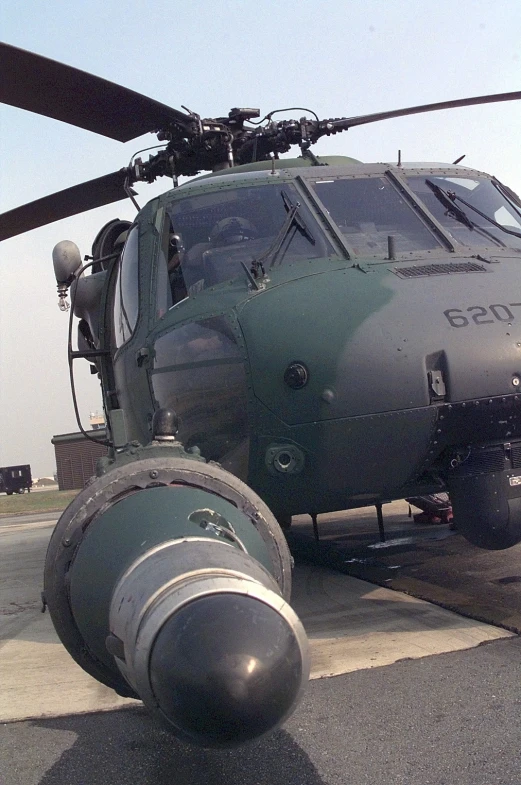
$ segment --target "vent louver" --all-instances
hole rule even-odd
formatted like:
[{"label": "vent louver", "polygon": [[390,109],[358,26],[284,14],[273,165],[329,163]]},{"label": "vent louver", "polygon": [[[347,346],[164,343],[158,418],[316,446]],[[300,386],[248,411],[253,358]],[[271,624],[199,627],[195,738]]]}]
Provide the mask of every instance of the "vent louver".
[{"label": "vent louver", "polygon": [[429,276],[481,272],[487,272],[486,268],[481,265],[474,262],[456,262],[450,263],[433,264],[417,266],[397,268],[393,268],[393,272],[400,277],[405,278],[413,278],[425,276]]}]

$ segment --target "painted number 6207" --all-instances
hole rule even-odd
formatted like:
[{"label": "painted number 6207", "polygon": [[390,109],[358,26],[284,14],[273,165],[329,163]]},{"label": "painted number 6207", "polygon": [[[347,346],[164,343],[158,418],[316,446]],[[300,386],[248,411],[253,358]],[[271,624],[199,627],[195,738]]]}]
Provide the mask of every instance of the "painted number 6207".
[{"label": "painted number 6207", "polygon": [[464,311],[457,308],[445,309],[444,314],[452,327],[458,328],[467,326],[472,322],[477,325],[482,325],[494,323],[495,321],[506,322],[512,322],[515,318],[514,314],[510,308],[521,307],[521,302],[517,303],[510,303],[508,306],[503,304],[493,304],[486,307],[479,305],[470,306]]}]

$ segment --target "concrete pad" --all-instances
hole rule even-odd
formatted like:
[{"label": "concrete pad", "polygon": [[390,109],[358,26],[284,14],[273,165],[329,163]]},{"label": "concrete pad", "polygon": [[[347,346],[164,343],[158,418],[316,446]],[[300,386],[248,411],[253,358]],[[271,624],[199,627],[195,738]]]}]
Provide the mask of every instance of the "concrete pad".
[{"label": "concrete pad", "polygon": [[[312,662],[311,678],[320,678],[389,664],[405,658],[418,658],[433,654],[469,648],[482,642],[511,636],[507,631],[469,619],[399,592],[389,590],[318,566],[296,565],[292,603],[303,622],[310,639]],[[45,551],[53,522],[34,518],[27,521],[6,521],[1,523],[2,547],[2,579],[0,585],[0,722],[107,710],[137,703],[122,698],[90,677],[74,662],[57,637],[48,614],[41,614],[39,597]],[[340,527],[345,524],[345,519],[332,515],[324,527],[328,535],[338,536]],[[356,524],[365,510],[348,513],[351,524]]]},{"label": "concrete pad", "polygon": [[484,642],[513,636],[508,631],[470,619],[400,592],[378,587],[360,580],[319,567],[306,565],[298,567],[295,572],[292,604],[304,624],[310,640],[312,662],[311,678],[321,678],[390,664],[405,658],[415,659],[431,655],[470,648]]},{"label": "concrete pad", "polygon": [[4,722],[25,719],[108,710],[140,702],[120,697],[111,689],[94,680],[76,664],[56,636],[49,614],[41,614],[17,637],[5,643],[0,652],[0,721]]},{"label": "concrete pad", "polygon": [[2,536],[19,532],[25,532],[37,529],[54,528],[56,522],[55,520],[49,521],[45,520],[43,521],[37,521],[14,523],[3,524],[1,531]]},{"label": "concrete pad", "polygon": [[[312,661],[311,678],[320,678],[385,665],[404,658],[418,658],[433,654],[469,648],[485,641],[512,636],[507,631],[464,618],[423,601],[315,566],[298,566],[295,572],[294,605],[302,620],[310,638]],[[137,702],[119,696],[87,675],[72,659],[58,640],[48,614],[37,613],[19,635],[4,643],[0,653],[0,722],[113,709]]]},{"label": "concrete pad", "polygon": [[344,574],[402,592],[490,624],[506,628],[521,635],[521,543],[505,550],[489,551],[472,545],[446,525],[417,525],[408,516],[408,504],[402,500],[383,505],[386,542],[379,543],[375,509],[371,508],[320,515],[318,521],[320,540],[317,546],[314,540],[310,516],[298,516],[293,519],[292,546],[295,557],[337,569]]}]

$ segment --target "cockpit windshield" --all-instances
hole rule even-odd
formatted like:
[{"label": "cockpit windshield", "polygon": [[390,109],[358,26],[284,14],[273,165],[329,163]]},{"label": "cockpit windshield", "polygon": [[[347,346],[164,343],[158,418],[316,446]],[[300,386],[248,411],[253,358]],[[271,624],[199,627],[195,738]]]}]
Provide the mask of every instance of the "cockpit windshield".
[{"label": "cockpit windshield", "polygon": [[371,176],[363,178],[345,178],[331,179],[323,178],[308,182],[313,189],[344,237],[350,249],[358,256],[388,258],[389,236],[393,235],[395,251],[401,253],[435,249],[441,247],[434,235],[430,232],[409,204],[392,185],[386,177]]},{"label": "cockpit windshield", "polygon": [[497,181],[478,177],[455,177],[428,174],[428,176],[412,176],[408,178],[409,185],[443,227],[459,242],[474,248],[492,247],[513,249],[521,252],[521,206],[516,204],[516,197]]},{"label": "cockpit windshield", "polygon": [[253,272],[304,259],[326,257],[334,254],[333,248],[307,207],[300,203],[299,195],[291,183],[279,183],[275,185],[258,185],[254,187],[232,188],[226,187],[216,191],[202,193],[173,201],[166,208],[170,219],[169,232],[168,268],[174,304],[185,296],[241,275],[245,276],[244,266]]}]

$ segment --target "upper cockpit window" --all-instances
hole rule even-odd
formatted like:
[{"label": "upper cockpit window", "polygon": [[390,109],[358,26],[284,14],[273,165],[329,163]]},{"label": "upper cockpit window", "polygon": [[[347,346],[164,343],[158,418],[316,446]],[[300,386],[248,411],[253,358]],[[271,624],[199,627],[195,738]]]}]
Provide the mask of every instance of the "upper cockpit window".
[{"label": "upper cockpit window", "polygon": [[243,264],[249,269],[259,263],[268,271],[272,267],[300,260],[326,257],[334,254],[332,246],[306,206],[301,204],[298,192],[291,183],[239,188],[227,188],[172,201],[166,208],[170,220],[167,227],[169,232],[168,267],[174,303],[203,289],[245,274]]},{"label": "upper cockpit window", "polygon": [[412,176],[408,178],[409,185],[430,211],[455,240],[473,248],[493,247],[497,248],[506,247],[521,252],[521,206],[516,204],[515,195],[499,183],[486,178],[452,177],[437,175],[428,176]]},{"label": "upper cockpit window", "polygon": [[440,244],[408,204],[385,177],[371,177],[362,179],[342,178],[333,180],[324,178],[313,181],[308,181],[345,238],[349,246],[357,256],[388,258],[388,238],[392,234],[396,253],[404,253],[439,248]]}]

